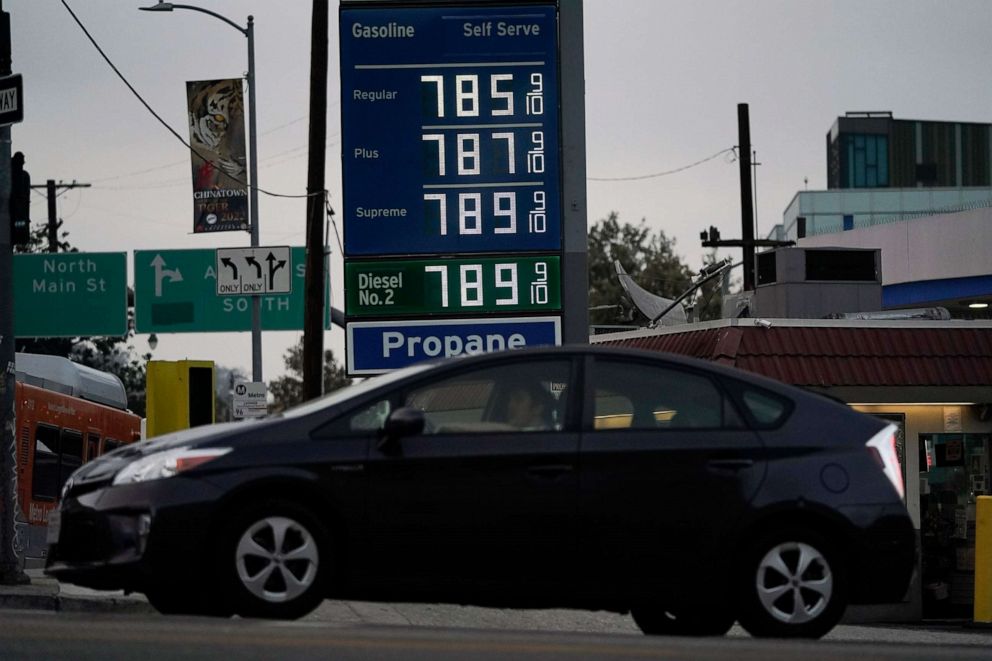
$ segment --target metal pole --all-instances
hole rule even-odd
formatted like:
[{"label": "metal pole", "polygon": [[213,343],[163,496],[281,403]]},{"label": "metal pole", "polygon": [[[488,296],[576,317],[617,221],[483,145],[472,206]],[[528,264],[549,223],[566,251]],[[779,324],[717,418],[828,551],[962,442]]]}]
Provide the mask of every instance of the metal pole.
[{"label": "metal pole", "polygon": [[[9,585],[29,583],[29,579],[22,569],[17,537],[19,510],[17,499],[17,477],[14,410],[15,402],[15,376],[14,372],[15,346],[13,315],[13,251],[10,232],[9,195],[11,187],[11,131],[8,125],[0,129],[0,442],[0,536],[0,584]],[[10,75],[9,38],[9,15],[2,11],[2,0],[0,0],[0,61],[0,75]]]},{"label": "metal pole", "polygon": [[563,309],[562,342],[587,344],[589,340],[588,283],[588,243],[586,184],[584,45],[583,38],[583,0],[561,0],[559,5],[561,100],[562,195],[563,251],[561,280]]},{"label": "metal pole", "polygon": [[[257,177],[256,87],[255,74],[254,39],[253,16],[248,15],[246,34],[248,45],[248,87],[250,180],[249,186],[251,247],[255,248],[259,246],[258,198]],[[260,296],[252,296],[252,381],[261,382],[263,377],[262,366]]]},{"label": "metal pole", "polygon": [[[243,28],[221,14],[197,6],[164,2],[160,0],[155,6],[138,8],[145,11],[172,11],[176,9],[186,9],[208,14],[228,24],[246,36],[248,44],[248,66],[247,77],[248,85],[249,139],[249,215],[251,247],[256,249],[259,245],[258,199],[257,176],[257,145],[255,87],[254,20],[252,15],[247,16],[247,27]],[[260,296],[252,295],[252,381],[262,382]]]},{"label": "metal pole", "polygon": [[48,218],[47,232],[48,238],[48,253],[56,253],[58,249],[58,243],[57,232],[58,228],[57,211],[57,188],[54,180],[49,179],[46,183]]},{"label": "metal pole", "polygon": [[749,127],[749,113],[748,104],[742,103],[737,105],[738,113],[739,143],[739,163],[741,198],[743,261],[743,287],[744,291],[754,290],[755,285],[754,268],[754,234],[753,205],[751,183],[751,151]]},{"label": "metal pole", "polygon": [[323,388],[323,370],[324,298],[326,278],[324,270],[325,254],[323,236],[325,197],[321,194],[325,188],[325,157],[328,53],[328,0],[313,0],[312,13],[310,89],[309,148],[307,192],[305,298],[302,375],[303,379],[303,400],[307,401],[319,397]]}]

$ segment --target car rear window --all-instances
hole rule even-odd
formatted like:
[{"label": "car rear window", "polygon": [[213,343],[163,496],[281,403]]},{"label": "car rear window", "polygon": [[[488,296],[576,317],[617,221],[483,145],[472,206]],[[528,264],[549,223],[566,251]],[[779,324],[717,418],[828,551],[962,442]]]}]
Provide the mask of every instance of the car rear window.
[{"label": "car rear window", "polygon": [[745,387],[741,392],[741,400],[756,422],[763,427],[774,427],[782,423],[787,416],[790,408],[790,401],[768,392]]}]

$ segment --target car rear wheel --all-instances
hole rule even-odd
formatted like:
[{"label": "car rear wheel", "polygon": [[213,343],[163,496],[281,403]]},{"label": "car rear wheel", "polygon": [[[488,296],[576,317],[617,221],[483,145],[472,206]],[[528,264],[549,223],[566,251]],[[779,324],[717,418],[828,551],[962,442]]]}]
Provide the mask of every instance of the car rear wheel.
[{"label": "car rear wheel", "polygon": [[837,554],[820,534],[802,529],[788,529],[766,536],[752,546],[746,557],[740,581],[740,624],[755,637],[794,637],[819,638],[831,630],[841,618],[846,607],[846,590],[844,569]]},{"label": "car rear wheel", "polygon": [[325,577],[330,563],[328,537],[317,519],[304,508],[290,502],[270,502],[247,510],[235,519],[226,536],[225,550],[227,579],[232,605],[241,616],[279,619],[296,619],[310,612],[320,604],[325,594]]},{"label": "car rear wheel", "polygon": [[635,622],[646,635],[703,636],[723,636],[730,630],[734,622],[733,616],[720,607],[709,610],[700,607],[669,609],[658,607],[638,607],[632,609],[631,613]]}]

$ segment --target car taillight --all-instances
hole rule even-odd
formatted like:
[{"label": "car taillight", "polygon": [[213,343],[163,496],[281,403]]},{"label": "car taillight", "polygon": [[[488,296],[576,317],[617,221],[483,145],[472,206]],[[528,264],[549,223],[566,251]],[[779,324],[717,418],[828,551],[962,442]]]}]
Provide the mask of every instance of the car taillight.
[{"label": "car taillight", "polygon": [[890,424],[870,439],[866,444],[886,476],[890,481],[900,497],[905,499],[905,492],[901,468],[896,447],[897,431],[896,426]]}]

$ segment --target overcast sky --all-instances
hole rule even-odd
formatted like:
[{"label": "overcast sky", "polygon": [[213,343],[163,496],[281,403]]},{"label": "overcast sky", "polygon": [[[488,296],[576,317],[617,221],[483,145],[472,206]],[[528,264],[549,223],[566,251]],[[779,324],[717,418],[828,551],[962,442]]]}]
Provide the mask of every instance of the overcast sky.
[{"label": "overcast sky", "polygon": [[[838,115],[857,110],[892,111],[897,118],[992,122],[992,3],[988,0],[799,1],[584,0],[587,166],[590,178],[633,177],[672,170],[698,161],[737,144],[737,103],[750,104],[751,140],[757,155],[757,234],[765,237],[798,190],[825,188],[825,135]],[[61,195],[58,209],[71,243],[84,252],[248,246],[247,233],[193,234],[188,151],[145,110],[95,51],[60,0],[3,0],[4,9],[11,14],[13,71],[24,75],[25,121],[12,128],[13,151],[23,151],[34,184],[50,179],[93,184]],[[197,12],[150,13],[137,11],[155,0],[65,0],[129,81],[176,131],[186,137],[185,81],[237,77],[246,71],[246,41],[229,26]],[[255,15],[260,187],[293,195],[305,193],[311,2],[304,0],[189,0],[244,25],[248,13]],[[644,220],[677,240],[676,251],[694,268],[701,264],[700,230],[714,224],[725,238],[740,236],[739,167],[723,156],[677,174],[628,182],[588,182],[589,225],[615,210],[629,222]],[[156,359],[207,359],[251,373],[250,334],[160,334]],[[337,3],[331,2],[326,184],[335,208],[340,210],[341,184]],[[304,245],[305,202],[264,196],[259,199],[261,245]],[[265,333],[263,343],[265,380],[282,374],[284,350],[298,339],[299,333]],[[335,243],[330,267],[335,305],[342,308],[342,262]],[[328,331],[325,342],[343,360],[343,332]],[[44,198],[33,195],[32,219],[43,222],[47,213]],[[146,336],[137,337],[136,347],[144,351]]]}]

